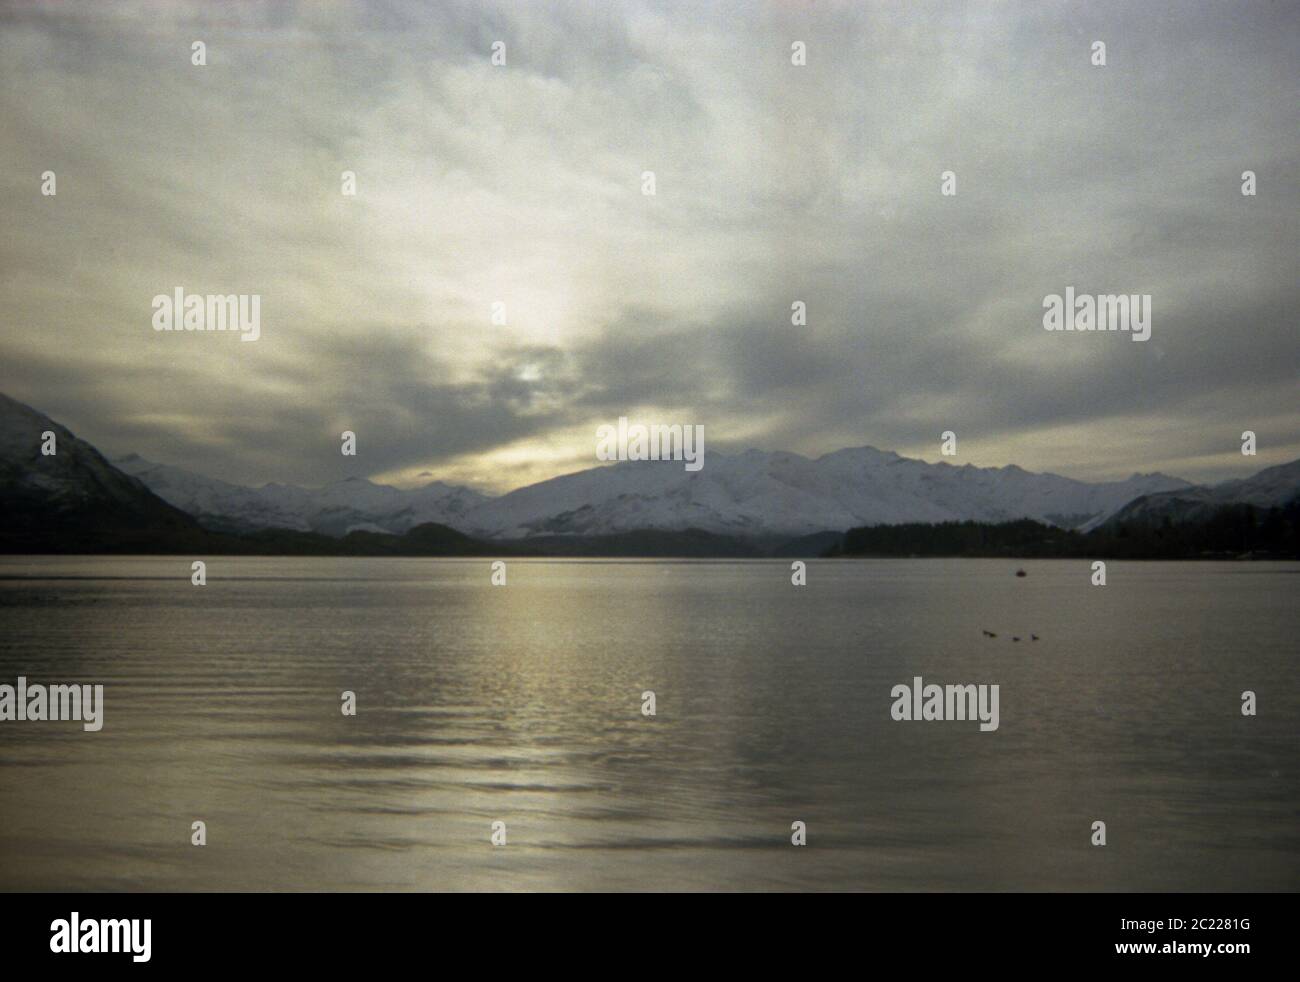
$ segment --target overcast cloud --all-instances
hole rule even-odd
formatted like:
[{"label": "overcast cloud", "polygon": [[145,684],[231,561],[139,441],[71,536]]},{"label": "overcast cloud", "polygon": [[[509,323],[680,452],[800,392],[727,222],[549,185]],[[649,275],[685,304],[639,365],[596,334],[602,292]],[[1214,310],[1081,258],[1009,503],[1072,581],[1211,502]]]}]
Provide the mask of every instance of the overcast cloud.
[{"label": "overcast cloud", "polygon": [[[703,423],[709,450],[789,450],[810,455],[866,444],[936,461],[941,431],[956,430],[960,463],[1020,466],[1094,480],[1158,469],[1192,479],[1221,479],[1300,457],[1300,317],[1300,5],[1292,3],[779,3],[519,2],[485,3],[0,4],[0,278],[4,299],[0,390],[42,410],[111,454],[135,453],[234,481],[320,483],[356,474],[400,482],[426,475],[501,490],[596,464],[594,428],[623,414],[647,422]],[[261,339],[152,331],[150,298],[179,286],[190,292],[261,294]],[[1042,299],[1065,290],[1152,295],[1152,339],[1043,331]],[[357,432],[358,457],[338,453],[341,430]],[[1239,454],[1244,429],[1259,434],[1259,457]],[[1258,196],[1241,195],[1241,171],[1258,174]],[[1107,43],[1107,67],[1090,65],[1092,41]],[[957,173],[957,196],[939,194],[942,171]],[[794,300],[808,303],[808,326],[790,324]],[[807,42],[807,66],[791,65],[791,42]],[[357,196],[339,193],[343,170],[357,173]],[[57,172],[57,196],[40,195],[44,170]],[[207,66],[190,65],[192,41],[207,44]],[[491,65],[492,42],[505,41],[508,65]],[[505,301],[508,324],[492,324],[492,302]],[[641,194],[645,170],[656,173],[657,195]]]}]

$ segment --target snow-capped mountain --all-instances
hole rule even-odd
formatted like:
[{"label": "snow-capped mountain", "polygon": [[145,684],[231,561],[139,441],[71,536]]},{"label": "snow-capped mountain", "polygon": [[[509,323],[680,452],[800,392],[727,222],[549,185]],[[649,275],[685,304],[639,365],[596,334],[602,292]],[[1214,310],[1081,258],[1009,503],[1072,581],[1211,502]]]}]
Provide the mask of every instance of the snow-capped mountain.
[{"label": "snow-capped mountain", "polygon": [[749,451],[738,455],[707,454],[703,470],[688,473],[678,462],[627,462],[551,479],[487,501],[463,517],[463,532],[509,538],[541,534],[601,534],[647,528],[673,530],[692,528],[733,535],[795,535],[867,525],[962,520],[1003,521],[1027,517],[1070,528],[1111,513],[1138,496],[1190,486],[1187,482],[1159,474],[1135,475],[1123,481],[1092,484],[1049,474],[1033,474],[1017,467],[989,468],[932,464],[867,447],[838,451],[813,460],[791,453]]},{"label": "snow-capped mountain", "polygon": [[354,477],[316,489],[275,483],[253,488],[236,485],[171,466],[155,464],[132,453],[113,462],[119,469],[141,480],[162,499],[196,517],[207,528],[234,531],[268,528],[281,528],[340,536],[355,530],[401,533],[423,523],[435,522],[459,528],[463,515],[488,499],[474,490],[435,482],[416,489],[405,490]]},{"label": "snow-capped mountain", "polygon": [[[991,468],[934,464],[867,447],[842,450],[814,459],[783,452],[708,453],[702,470],[691,472],[675,461],[622,462],[547,480],[495,498],[437,481],[408,491],[355,477],[316,489],[282,484],[245,487],[129,455],[111,465],[93,448],[31,408],[0,395],[0,471],[6,500],[47,510],[79,501],[118,504],[146,512],[165,502],[213,530],[232,531],[278,528],[340,536],[355,530],[401,534],[423,523],[440,523],[469,535],[506,539],[545,535],[605,535],[638,530],[682,531],[692,529],[733,536],[797,536],[867,525],[969,520],[991,522],[1030,518],[1068,528],[1092,529],[1114,516],[1169,515],[1177,520],[1196,517],[1223,504],[1245,502],[1264,507],[1286,503],[1300,494],[1300,461],[1268,469],[1252,477],[1204,489],[1162,474],[1136,474],[1121,482],[1089,483],[1051,474],[1035,474],[1014,466]],[[41,459],[38,435],[48,429],[59,435],[59,457]]]},{"label": "snow-capped mountain", "polygon": [[1125,523],[1154,524],[1168,519],[1176,523],[1206,519],[1218,509],[1226,506],[1244,504],[1263,509],[1285,506],[1300,499],[1300,460],[1264,469],[1249,478],[1229,480],[1211,487],[1196,486],[1142,496],[1127,504],[1112,515],[1090,522],[1086,530],[1103,525]]},{"label": "snow-capped mountain", "polygon": [[961,520],[1002,521],[1028,517],[1069,528],[1102,519],[1139,496],[1193,487],[1188,482],[1158,474],[1134,475],[1124,481],[1092,484],[1049,474],[1034,474],[1013,466],[998,469],[932,464],[867,447],[839,451],[813,460],[791,453],[750,451],[735,455],[708,453],[704,469],[689,473],[676,461],[630,462],[595,468],[531,485],[497,498],[436,482],[416,490],[403,490],[354,478],[316,489],[272,483],[259,488],[243,487],[128,455],[115,464],[140,479],[160,497],[215,529],[285,528],[339,536],[356,529],[399,533],[424,522],[439,522],[473,535],[507,538],[560,534],[600,535],[642,529],[677,531],[694,528],[733,536],[794,535],[866,525]]},{"label": "snow-capped mountain", "polygon": [[249,489],[129,455],[115,462],[126,472],[139,478],[159,496],[214,529],[285,528],[339,536],[356,529],[399,533],[424,522],[438,522],[472,535],[506,538],[561,534],[599,535],[644,529],[672,531],[694,529],[739,536],[792,536],[864,525],[960,520],[1001,521],[1027,517],[1069,528],[1103,518],[1139,496],[1193,486],[1161,474],[1134,475],[1125,481],[1093,484],[1049,474],[1033,474],[1014,466],[997,469],[933,464],[866,447],[839,451],[813,460],[792,453],[749,451],[735,455],[708,453],[703,470],[688,473],[678,461],[626,462],[544,481],[495,498],[437,482],[415,490],[402,490],[354,478],[316,489],[274,484]]},{"label": "snow-capped mountain", "polygon": [[[839,451],[814,459],[782,452],[709,453],[702,471],[686,471],[680,461],[628,462],[594,468],[535,484],[496,498],[438,482],[408,491],[353,478],[316,489],[274,483],[251,489],[129,455],[112,465],[95,448],[37,411],[0,394],[0,505],[7,519],[0,531],[0,547],[7,551],[163,551],[244,547],[248,539],[213,537],[209,532],[285,529],[341,537],[353,530],[402,534],[432,522],[481,539],[526,539],[539,536],[610,536],[625,533],[702,531],[736,538],[790,540],[867,525],[958,521],[996,522],[1027,518],[1085,531],[1114,522],[1200,521],[1224,505],[1287,506],[1300,501],[1300,461],[1269,468],[1249,477],[1206,488],[1160,474],[1136,474],[1122,482],[1090,483],[1020,469],[932,464],[867,447]],[[41,454],[46,432],[55,434],[57,455]],[[352,543],[364,552],[373,542]],[[429,534],[455,536],[445,528]]]},{"label": "snow-capped mountain", "polygon": [[126,547],[144,531],[158,531],[180,537],[199,533],[192,518],[156,497],[144,484],[113,467],[95,448],[43,414],[0,393],[0,503],[5,518],[0,533],[0,545],[10,551],[34,542],[61,551],[74,551],[95,546]]}]

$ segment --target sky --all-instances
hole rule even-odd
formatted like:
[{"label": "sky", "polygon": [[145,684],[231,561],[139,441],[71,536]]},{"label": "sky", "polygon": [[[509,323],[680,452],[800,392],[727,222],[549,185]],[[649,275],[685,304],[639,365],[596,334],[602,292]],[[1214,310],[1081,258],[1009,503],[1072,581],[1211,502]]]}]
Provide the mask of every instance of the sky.
[{"label": "sky", "polygon": [[[1225,480],[1300,457],[1300,4],[1273,2],[690,2],[36,3],[0,1],[0,297],[0,391],[38,408],[111,456],[131,453],[239,483],[321,484],[355,475],[408,486],[435,478],[497,492],[597,465],[595,428],[627,416],[634,422],[704,425],[708,451],[785,450],[812,456],[863,444],[933,461],[1022,467],[1096,481],[1158,470],[1192,480]],[[1043,330],[1043,299],[1066,291],[1151,295],[1151,338]],[[152,298],[181,286],[187,293],[260,296],[260,336],[154,331]],[[957,458],[939,455],[943,431],[957,434]],[[1241,455],[1242,431],[1257,433],[1258,456]],[[356,457],[340,454],[342,430],[356,433]],[[1242,195],[1244,170],[1256,173],[1257,194]],[[356,173],[356,195],[342,194],[342,172]],[[942,172],[955,174],[956,195],[941,194]],[[806,303],[807,324],[792,324],[793,303]],[[43,172],[56,173],[56,194],[42,194]],[[205,44],[206,65],[192,64],[193,42]],[[1094,41],[1105,42],[1106,65],[1094,65]]]}]

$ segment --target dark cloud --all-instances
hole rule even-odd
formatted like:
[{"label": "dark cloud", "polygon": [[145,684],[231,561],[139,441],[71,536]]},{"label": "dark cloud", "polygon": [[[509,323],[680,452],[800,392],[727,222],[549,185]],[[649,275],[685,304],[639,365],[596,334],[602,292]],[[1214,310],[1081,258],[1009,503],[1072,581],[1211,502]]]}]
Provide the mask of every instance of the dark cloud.
[{"label": "dark cloud", "polygon": [[[375,3],[360,5],[101,5],[7,8],[0,17],[0,187],[7,219],[0,255],[8,327],[0,341],[0,386],[101,444],[240,481],[322,482],[345,476],[434,474],[502,486],[592,464],[594,426],[629,413],[705,423],[715,449],[785,449],[812,454],[861,443],[935,457],[940,431],[955,429],[967,460],[1103,478],[1157,467],[1193,478],[1221,477],[1300,456],[1297,380],[1300,20],[1296,5],[1268,3],[781,4]],[[179,284],[191,291],[263,295],[263,340],[157,335],[149,328],[150,298]],[[1152,294],[1153,338],[1052,335],[1041,329],[1042,297],[1065,290]],[[1235,449],[1242,429],[1261,433],[1261,456],[1244,463]],[[360,456],[338,455],[340,429],[358,432]],[[58,197],[39,195],[40,172],[58,172]],[[341,170],[358,173],[358,197],[338,193]],[[208,43],[209,66],[190,65],[190,42]],[[1258,173],[1259,196],[1240,195],[1240,173]],[[1107,67],[1088,64],[1093,40],[1107,42]],[[789,64],[793,40],[808,43],[808,66]],[[957,197],[938,194],[943,170],[957,173]],[[507,68],[488,63],[495,40],[507,43]],[[793,300],[808,304],[807,326],[789,323]],[[640,194],[644,170],[656,172],[657,195]],[[498,300],[510,311],[506,325],[490,320]]]}]

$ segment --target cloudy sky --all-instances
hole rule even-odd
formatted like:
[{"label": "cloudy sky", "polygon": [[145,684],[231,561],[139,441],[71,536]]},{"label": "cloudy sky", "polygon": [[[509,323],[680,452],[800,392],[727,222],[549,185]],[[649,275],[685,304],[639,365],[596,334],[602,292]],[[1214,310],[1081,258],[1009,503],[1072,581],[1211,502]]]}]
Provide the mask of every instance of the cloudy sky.
[{"label": "cloudy sky", "polygon": [[[960,463],[1019,466],[1097,480],[1157,469],[1192,479],[1221,479],[1300,457],[1300,150],[1300,4],[1275,2],[759,3],[509,0],[505,2],[200,4],[0,3],[1,390],[45,412],[113,455],[130,452],[239,482],[321,483],[356,474],[402,483],[432,476],[499,491],[595,464],[595,427],[618,419],[704,424],[709,450],[789,450],[811,455],[866,444],[938,461],[941,432],[956,431]],[[261,295],[261,338],[153,331],[151,298],[179,286],[189,292]],[[1042,298],[1071,286],[1081,293],[1151,294],[1152,338],[1043,331]],[[1259,457],[1241,457],[1240,434],[1258,433]],[[339,454],[342,430],[357,432],[358,457]],[[1258,174],[1258,196],[1241,195],[1242,171]],[[792,302],[807,303],[808,325],[791,325]],[[356,197],[341,194],[341,172],[357,173]],[[1106,67],[1091,65],[1093,41],[1106,42]],[[957,195],[939,193],[944,170],[956,173]],[[205,42],[207,65],[190,64],[193,41]],[[57,195],[40,194],[45,170],[57,174]],[[791,64],[793,42],[806,43],[807,65]],[[490,62],[495,41],[505,42],[506,66]],[[656,195],[643,195],[643,171],[654,171]]]}]

